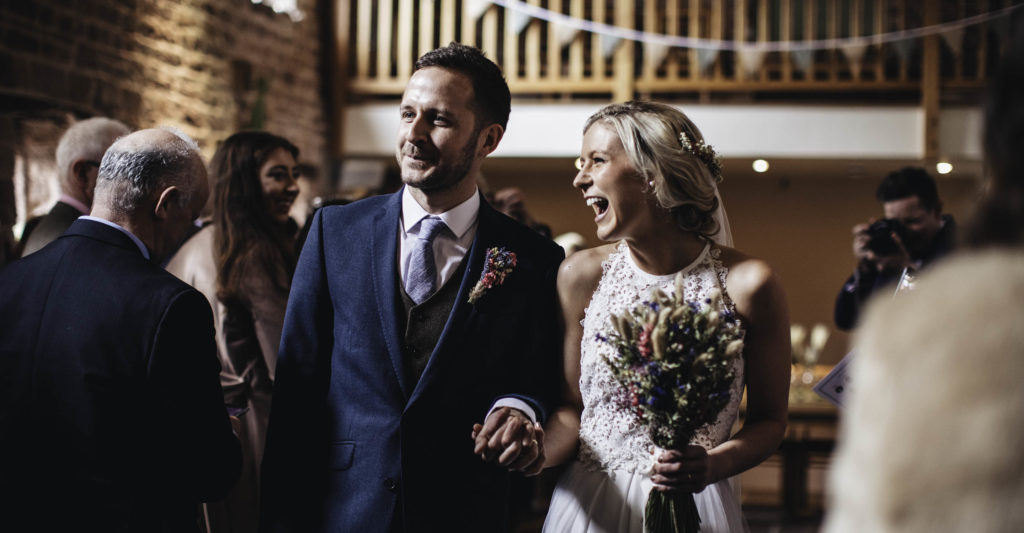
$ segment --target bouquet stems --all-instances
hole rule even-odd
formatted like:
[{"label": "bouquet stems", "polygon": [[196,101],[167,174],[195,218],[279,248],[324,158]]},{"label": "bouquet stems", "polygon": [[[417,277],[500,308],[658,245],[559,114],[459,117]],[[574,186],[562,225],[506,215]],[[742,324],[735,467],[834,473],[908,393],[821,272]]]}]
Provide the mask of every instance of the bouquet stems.
[{"label": "bouquet stems", "polygon": [[679,491],[660,491],[652,489],[649,494],[645,508],[644,523],[644,533],[698,533],[700,529],[700,517],[691,493]]}]

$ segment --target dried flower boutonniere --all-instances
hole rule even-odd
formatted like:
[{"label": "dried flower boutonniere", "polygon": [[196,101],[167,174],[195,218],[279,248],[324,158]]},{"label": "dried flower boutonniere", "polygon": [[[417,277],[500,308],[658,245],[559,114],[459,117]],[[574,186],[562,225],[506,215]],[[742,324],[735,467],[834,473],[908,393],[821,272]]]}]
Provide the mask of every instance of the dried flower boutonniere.
[{"label": "dried flower boutonniere", "polygon": [[470,292],[468,302],[473,305],[490,289],[503,283],[507,275],[512,272],[517,263],[517,257],[515,253],[503,248],[492,247],[486,250],[484,268],[480,279]]}]

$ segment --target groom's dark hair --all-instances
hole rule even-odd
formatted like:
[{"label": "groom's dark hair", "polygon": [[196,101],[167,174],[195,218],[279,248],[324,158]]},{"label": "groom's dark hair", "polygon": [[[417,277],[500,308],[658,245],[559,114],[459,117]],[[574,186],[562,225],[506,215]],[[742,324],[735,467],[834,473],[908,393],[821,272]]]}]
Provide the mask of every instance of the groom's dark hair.
[{"label": "groom's dark hair", "polygon": [[428,52],[417,60],[414,71],[430,67],[436,67],[452,70],[469,78],[474,90],[474,111],[478,121],[477,128],[496,123],[506,130],[510,109],[510,92],[501,70],[496,64],[486,57],[480,49],[453,42],[446,46]]}]

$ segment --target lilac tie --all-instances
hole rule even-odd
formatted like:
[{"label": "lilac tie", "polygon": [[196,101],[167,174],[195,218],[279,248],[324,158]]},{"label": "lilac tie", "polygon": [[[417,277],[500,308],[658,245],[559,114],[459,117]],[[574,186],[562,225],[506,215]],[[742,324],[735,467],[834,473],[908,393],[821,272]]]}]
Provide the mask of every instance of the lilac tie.
[{"label": "lilac tie", "polygon": [[439,218],[431,216],[422,219],[415,244],[411,254],[405,284],[406,292],[416,304],[420,304],[436,291],[437,275],[432,243],[435,237],[443,230],[447,228],[446,224]]}]

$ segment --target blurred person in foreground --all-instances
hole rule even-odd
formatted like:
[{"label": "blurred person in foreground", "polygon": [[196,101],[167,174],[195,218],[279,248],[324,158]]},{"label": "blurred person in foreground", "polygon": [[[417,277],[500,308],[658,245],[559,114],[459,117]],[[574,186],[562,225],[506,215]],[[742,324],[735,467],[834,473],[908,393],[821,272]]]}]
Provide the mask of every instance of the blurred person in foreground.
[{"label": "blurred person in foreground", "polygon": [[60,198],[47,214],[28,221],[20,243],[22,257],[35,252],[58,237],[80,216],[89,214],[93,200],[100,163],[104,153],[115,140],[129,133],[129,128],[119,121],[103,117],[94,117],[74,123],[63,133],[56,150],[56,166],[61,192]]},{"label": "blurred person in foreground", "polygon": [[955,242],[955,223],[951,215],[943,215],[935,181],[922,167],[906,167],[889,174],[879,185],[876,196],[882,206],[884,218],[853,226],[853,252],[858,264],[854,272],[845,282],[836,299],[834,314],[835,323],[840,329],[849,330],[856,327],[862,306],[877,291],[884,288],[893,288],[906,270],[913,274],[927,267],[951,251]]},{"label": "blurred person in foreground", "polygon": [[167,130],[149,129],[122,138],[107,151],[100,166],[91,215],[77,219],[59,239],[0,272],[0,414],[0,518],[11,531],[196,531],[198,502],[221,498],[238,478],[241,452],[222,401],[210,308],[203,295],[157,266],[164,256],[179,243],[208,196],[206,172],[194,141]]},{"label": "blurred person in foreground", "polygon": [[840,426],[840,438],[828,484],[831,503],[824,530],[829,533],[966,531],[992,533],[1024,532],[1024,422],[1024,247],[1024,175],[1020,170],[1020,157],[1024,150],[1024,24],[1019,23],[988,94],[984,135],[986,182],[981,199],[964,229],[964,248],[921,277],[911,292],[894,299],[879,297],[871,301],[854,342],[859,354],[853,362],[850,407]]},{"label": "blurred person in foreground", "polygon": [[297,225],[288,215],[298,193],[298,149],[286,139],[266,132],[247,131],[233,134],[221,143],[210,163],[210,172],[214,180],[213,221],[188,240],[167,265],[168,270],[203,293],[214,311],[224,402],[232,412],[242,412],[240,438],[243,450],[243,471],[239,482],[224,501],[206,505],[206,512],[211,532],[253,532],[257,529],[259,485],[259,465],[262,459],[277,357],[288,294],[295,263]]}]

